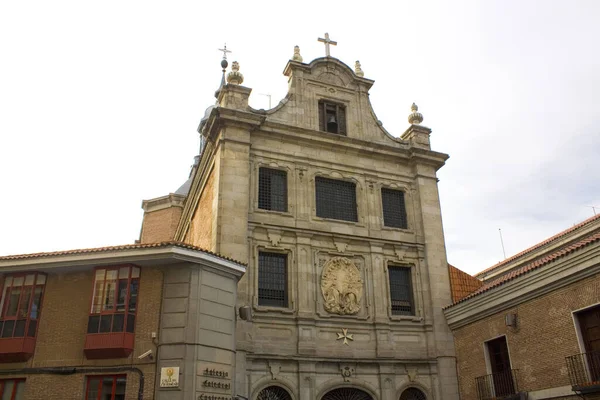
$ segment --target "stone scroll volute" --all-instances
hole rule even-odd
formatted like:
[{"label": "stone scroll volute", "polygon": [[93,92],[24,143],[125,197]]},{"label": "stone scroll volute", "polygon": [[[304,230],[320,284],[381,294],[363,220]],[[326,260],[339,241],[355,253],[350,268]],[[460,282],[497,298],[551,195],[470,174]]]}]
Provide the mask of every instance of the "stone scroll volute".
[{"label": "stone scroll volute", "polygon": [[321,279],[321,289],[324,301],[324,307],[327,312],[342,315],[350,315],[357,314],[361,308],[361,300],[363,292],[363,283],[360,272],[356,265],[350,259],[343,257],[335,257],[324,263]]}]

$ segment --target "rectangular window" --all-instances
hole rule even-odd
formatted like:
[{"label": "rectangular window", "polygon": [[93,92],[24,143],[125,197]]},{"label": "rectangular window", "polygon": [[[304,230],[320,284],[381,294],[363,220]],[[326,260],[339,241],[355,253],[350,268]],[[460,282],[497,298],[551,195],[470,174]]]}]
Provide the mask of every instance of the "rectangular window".
[{"label": "rectangular window", "polygon": [[5,400],[24,400],[25,379],[10,379],[6,380],[0,380],[0,399]]},{"label": "rectangular window", "polygon": [[87,376],[86,395],[86,400],[125,400],[126,376],[124,375],[109,375],[107,376]]},{"label": "rectangular window", "polygon": [[511,369],[510,360],[507,344],[506,337],[503,336],[487,342],[486,346],[492,374],[490,380],[487,380],[493,385],[495,396],[499,397],[516,394],[513,373]]},{"label": "rectangular window", "polygon": [[387,268],[389,273],[390,297],[392,315],[414,315],[414,310],[411,280],[410,267],[401,267],[391,266]]},{"label": "rectangular window", "polygon": [[259,252],[258,273],[258,304],[262,306],[284,307],[288,307],[287,274],[287,254]]},{"label": "rectangular window", "polygon": [[319,117],[320,125],[319,129],[326,132],[343,135],[346,135],[346,122],[345,107],[341,105],[324,101],[319,101]]},{"label": "rectangular window", "polygon": [[0,337],[4,338],[19,337],[36,337],[37,325],[40,315],[43,294],[46,281],[46,275],[39,273],[33,273],[24,275],[10,275],[6,277],[0,305],[1,314],[0,317]]},{"label": "rectangular window", "polygon": [[259,168],[259,188],[258,207],[265,210],[280,211],[284,212],[287,211],[287,175],[285,171],[267,168]]},{"label": "rectangular window", "polygon": [[384,222],[384,226],[407,229],[407,218],[404,195],[403,191],[384,188],[381,189]]},{"label": "rectangular window", "polygon": [[358,222],[356,196],[356,187],[354,183],[350,182],[320,177],[315,177],[316,206],[316,212],[318,217],[335,219]]},{"label": "rectangular window", "polygon": [[133,266],[123,266],[111,268],[102,268],[95,271],[91,310],[88,322],[88,333],[134,332],[139,282],[140,268]]}]

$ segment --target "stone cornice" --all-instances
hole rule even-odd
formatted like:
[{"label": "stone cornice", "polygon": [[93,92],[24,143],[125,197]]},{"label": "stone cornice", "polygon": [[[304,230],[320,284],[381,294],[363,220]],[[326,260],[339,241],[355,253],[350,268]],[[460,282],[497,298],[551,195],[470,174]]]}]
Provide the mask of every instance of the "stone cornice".
[{"label": "stone cornice", "polygon": [[600,242],[597,242],[529,273],[463,302],[444,309],[444,313],[450,328],[454,330],[502,311],[539,297],[583,279],[593,276],[600,273]]},{"label": "stone cornice", "polygon": [[145,212],[151,212],[160,210],[172,207],[183,207],[185,200],[186,196],[178,194],[170,193],[169,195],[142,201],[142,207]]}]

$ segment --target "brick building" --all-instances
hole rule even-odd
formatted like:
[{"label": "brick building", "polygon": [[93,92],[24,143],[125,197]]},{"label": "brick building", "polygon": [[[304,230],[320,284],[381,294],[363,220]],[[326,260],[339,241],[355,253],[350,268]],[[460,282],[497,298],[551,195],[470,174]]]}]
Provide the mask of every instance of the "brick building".
[{"label": "brick building", "polygon": [[[247,105],[251,89],[241,86],[243,78],[235,61],[225,83],[225,62],[216,104],[208,108],[199,128],[202,145],[187,182],[174,193],[143,202],[144,218],[139,244],[110,249],[77,252],[77,263],[72,252],[46,255],[6,257],[0,261],[6,288],[20,287],[15,274],[31,271],[46,279],[40,313],[26,323],[39,323],[34,349],[28,337],[0,366],[12,372],[4,382],[25,391],[25,398],[97,398],[105,383],[96,375],[107,375],[106,388],[127,392],[119,398],[112,393],[105,399],[135,398],[141,370],[145,379],[144,398],[218,400],[234,398],[300,400],[362,399],[393,400],[458,399],[454,343],[441,308],[452,301],[437,186],[437,172],[449,156],[430,149],[430,129],[420,125],[423,118],[413,103],[407,131],[394,135],[386,131],[370,106],[368,91],[375,82],[365,77],[358,61],[354,69],[328,55],[303,64],[298,48],[283,71],[289,82],[289,94],[272,110],[256,110]],[[110,299],[93,294],[110,280],[117,294]],[[59,377],[28,368],[73,367]],[[179,378],[177,385],[165,387],[159,373]],[[17,360],[20,352],[29,354],[27,361]],[[142,356],[153,349],[155,360]],[[120,370],[98,370],[101,365]],[[132,301],[136,310],[127,311]],[[162,250],[162,258],[153,253]]]},{"label": "brick building", "polygon": [[[600,398],[600,216],[595,216],[487,269],[476,275],[480,286],[470,293],[454,299],[454,303],[444,310],[455,339],[461,400],[483,400],[508,397],[536,399],[553,399]],[[462,282],[456,281],[456,286],[463,284],[469,278]]]}]

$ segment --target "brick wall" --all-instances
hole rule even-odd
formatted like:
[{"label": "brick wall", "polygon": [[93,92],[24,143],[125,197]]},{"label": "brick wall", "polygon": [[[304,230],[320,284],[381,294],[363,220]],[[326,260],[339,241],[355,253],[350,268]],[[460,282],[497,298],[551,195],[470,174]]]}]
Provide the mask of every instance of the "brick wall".
[{"label": "brick wall", "polygon": [[181,216],[182,208],[177,206],[170,207],[159,210],[145,213],[142,225],[142,230],[140,239],[141,243],[155,243],[173,240],[175,232]]},{"label": "brick wall", "polygon": [[186,235],[185,242],[202,248],[208,250],[213,250],[213,216],[214,182],[214,169],[210,174],[200,197],[198,204],[191,221],[190,226]]},{"label": "brick wall", "polygon": [[[565,287],[543,296],[483,319],[454,331],[458,365],[460,391],[462,400],[478,399],[474,379],[487,374],[484,351],[484,341],[506,334],[512,368],[518,370],[519,389],[523,391],[532,391],[569,385],[568,373],[564,357],[581,352],[577,339],[575,327],[572,316],[572,311],[600,302],[600,274]],[[514,328],[505,326],[504,318],[507,313],[518,313],[518,327]]]},{"label": "brick wall", "polygon": [[[137,356],[151,349],[156,353],[151,337],[151,332],[158,332],[162,291],[162,271],[157,268],[142,268],[141,272],[136,326],[134,351],[129,357],[120,359],[87,360],[83,352],[92,291],[94,271],[90,268],[82,271],[72,272],[48,273],[37,335],[35,354],[25,363],[0,363],[0,370],[42,367],[54,367],[131,366],[140,368],[145,374],[145,391],[144,399],[153,399],[155,364],[147,359],[139,360]],[[25,399],[82,399],[85,386],[85,374],[66,375],[30,375],[18,374],[0,377],[6,379],[11,377],[26,378]],[[138,374],[129,372],[127,376],[127,399],[136,398],[138,387]]]}]

